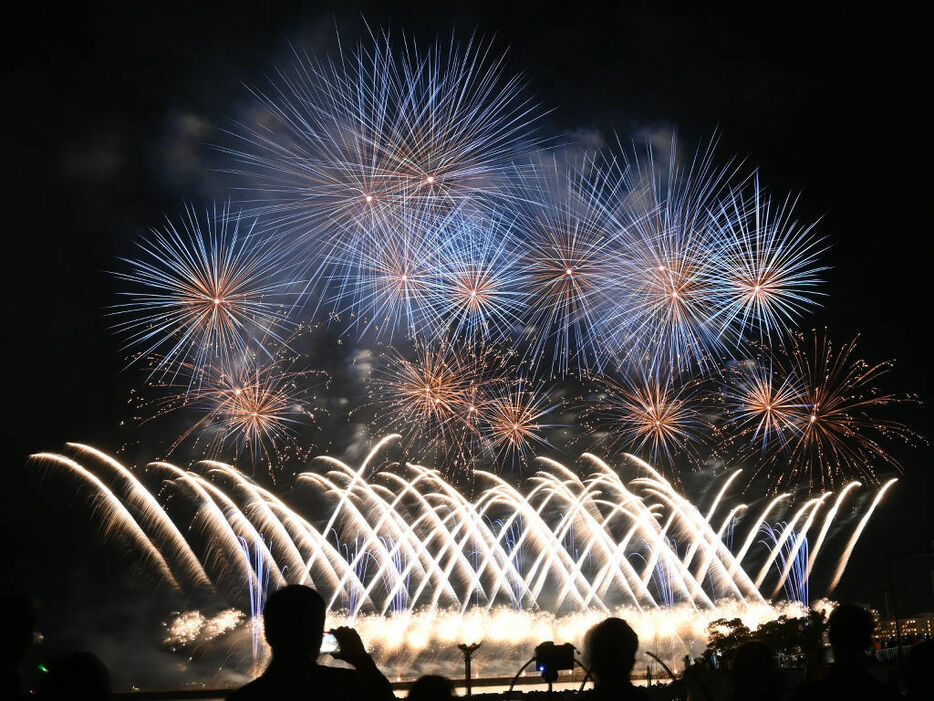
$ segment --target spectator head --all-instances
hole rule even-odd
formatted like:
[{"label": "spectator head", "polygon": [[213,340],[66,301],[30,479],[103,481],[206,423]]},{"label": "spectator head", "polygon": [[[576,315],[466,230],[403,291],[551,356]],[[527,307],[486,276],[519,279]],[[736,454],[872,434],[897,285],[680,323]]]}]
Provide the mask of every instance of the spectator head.
[{"label": "spectator head", "polygon": [[101,660],[90,652],[76,652],[67,656],[50,662],[48,666],[48,674],[44,677],[40,686],[38,697],[41,701],[63,701],[73,699],[81,699],[87,701],[106,701],[112,698],[111,680],[107,668]]},{"label": "spectator head", "polygon": [[836,657],[841,653],[861,653],[868,649],[871,645],[874,626],[871,616],[866,610],[856,604],[840,604],[831,614],[829,618],[829,638]]},{"label": "spectator head", "polygon": [[620,677],[628,678],[635,663],[635,654],[638,647],[638,637],[631,627],[622,619],[611,617],[593,626],[587,633],[585,639],[585,655],[593,675],[597,681]]},{"label": "spectator head", "polygon": [[274,657],[307,655],[318,656],[324,630],[326,608],[323,598],[314,590],[304,585],[289,585],[270,595],[264,609],[264,629],[266,639],[272,649]]},{"label": "spectator head", "polygon": [[754,640],[743,644],[735,651],[731,666],[734,691],[734,698],[738,701],[754,700],[761,701],[780,699],[782,694],[781,678],[775,660],[775,653],[769,645],[762,641]]},{"label": "spectator head", "polygon": [[442,676],[432,675],[426,675],[419,678],[410,689],[407,698],[411,701],[446,701],[454,698],[452,686],[448,679]]},{"label": "spectator head", "polygon": [[5,594],[0,597],[0,665],[7,670],[15,670],[22,662],[33,641],[36,619],[36,612],[32,601],[26,596]]}]

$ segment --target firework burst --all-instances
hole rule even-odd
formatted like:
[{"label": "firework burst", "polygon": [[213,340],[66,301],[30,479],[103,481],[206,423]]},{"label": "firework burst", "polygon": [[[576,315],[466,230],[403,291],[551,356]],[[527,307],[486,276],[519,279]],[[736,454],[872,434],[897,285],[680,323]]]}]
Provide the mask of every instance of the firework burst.
[{"label": "firework burst", "polygon": [[431,343],[416,343],[414,356],[409,358],[396,350],[385,353],[369,381],[371,401],[376,410],[378,424],[383,427],[392,427],[406,438],[406,446],[419,445],[428,450],[435,450],[461,459],[470,453],[470,446],[478,436],[478,412],[485,385],[492,381],[481,357],[444,342]]},{"label": "firework burst", "polygon": [[327,381],[325,373],[317,370],[301,369],[304,360],[281,347],[272,359],[248,353],[228,366],[195,366],[188,364],[172,373],[177,382],[154,386],[163,393],[157,402],[157,418],[181,410],[202,415],[181,434],[170,448],[172,453],[184,444],[208,457],[216,457],[230,450],[251,460],[254,465],[265,462],[270,475],[274,476],[276,467],[293,457],[303,457],[308,449],[297,440],[300,427],[314,425],[317,412],[322,411],[314,405],[315,389],[325,389]]},{"label": "firework burst", "polygon": [[349,54],[342,52],[336,61],[319,61],[298,51],[292,71],[278,73],[266,92],[254,91],[260,116],[255,125],[240,124],[235,131],[238,147],[221,149],[239,162],[235,172],[248,178],[248,205],[275,225],[295,231],[304,240],[324,245],[328,251],[345,243],[367,224],[373,209],[395,209],[415,191],[420,199],[435,203],[454,203],[495,192],[510,164],[535,143],[531,127],[537,117],[536,106],[523,96],[524,80],[507,75],[504,57],[495,55],[489,43],[472,40],[463,46],[434,44],[424,51],[404,38],[397,53],[388,35],[376,36]]},{"label": "firework burst", "polygon": [[716,288],[711,284],[719,245],[710,211],[733,177],[732,166],[716,167],[712,143],[686,163],[679,157],[677,143],[674,139],[666,149],[647,145],[644,153],[609,160],[605,168],[624,184],[617,189],[626,195],[618,210],[625,224],[626,240],[622,256],[628,265],[613,280],[623,291],[618,295],[628,302],[619,306],[610,322],[616,326],[615,337],[622,348],[649,349],[659,361],[680,370],[693,366],[706,367],[730,347],[722,323],[718,323]]},{"label": "firework burst", "polygon": [[219,212],[215,209],[200,219],[193,207],[188,207],[178,227],[168,219],[162,230],[153,229],[149,239],[138,244],[143,254],[139,259],[125,260],[130,271],[115,273],[116,277],[130,283],[136,289],[120,293],[129,300],[114,307],[111,314],[120,319],[113,327],[126,337],[126,347],[136,349],[139,358],[157,354],[161,361],[153,370],[154,374],[167,373],[172,366],[181,367],[189,363],[199,367],[220,360],[224,362],[245,352],[248,346],[264,338],[278,340],[291,325],[288,318],[290,293],[294,283],[288,276],[291,268],[276,238],[256,236],[251,228],[242,233],[240,217],[225,206]]},{"label": "firework burst", "polygon": [[556,426],[546,418],[561,405],[550,400],[547,391],[536,387],[528,380],[520,379],[513,382],[502,382],[492,385],[480,407],[480,419],[481,429],[488,451],[501,463],[518,461],[524,463],[534,448],[548,446],[546,431]]},{"label": "firework burst", "polygon": [[524,305],[523,282],[524,276],[518,263],[518,249],[511,224],[497,219],[482,219],[463,217],[451,222],[452,229],[444,232],[441,253],[441,264],[434,298],[437,315],[444,325],[447,336],[461,338],[469,344],[479,342],[498,342],[508,335],[520,320]]},{"label": "firework burst", "polygon": [[329,284],[334,290],[331,304],[336,317],[349,317],[348,328],[357,328],[361,337],[371,330],[376,337],[391,340],[395,336],[431,336],[438,328],[436,305],[441,256],[439,252],[440,233],[450,225],[451,214],[438,214],[427,208],[415,205],[391,214],[376,216],[365,234],[357,239],[353,248],[347,248],[332,256],[328,267],[334,271]]},{"label": "firework burst", "polygon": [[819,257],[824,251],[822,240],[813,234],[813,224],[801,225],[793,217],[795,201],[787,200],[782,204],[775,205],[761,189],[756,176],[751,200],[739,189],[720,204],[720,221],[723,228],[722,251],[717,255],[711,283],[719,292],[719,321],[723,326],[732,327],[736,337],[744,337],[749,330],[757,332],[760,339],[784,335],[785,330],[815,304],[821,272],[827,268],[819,263]]},{"label": "firework burst", "polygon": [[751,360],[737,363],[729,368],[720,392],[721,399],[725,402],[727,419],[731,427],[731,432],[743,437],[748,444],[759,446],[765,455],[776,440],[783,447],[795,431],[799,415],[804,407],[802,393],[803,387],[797,375],[776,371],[774,358],[768,357],[760,361]]},{"label": "firework burst", "polygon": [[[826,333],[815,333],[811,340],[800,334],[795,336],[782,360],[783,383],[790,377],[798,385],[789,385],[784,404],[784,418],[774,429],[782,429],[782,438],[767,445],[768,459],[760,470],[771,475],[775,488],[791,482],[806,483],[812,488],[832,486],[855,476],[877,483],[876,470],[885,466],[900,472],[900,464],[886,446],[893,440],[912,442],[918,439],[917,435],[899,422],[878,417],[875,413],[881,408],[911,401],[911,397],[881,392],[875,383],[893,367],[889,361],[872,365],[855,357],[856,339],[835,349]],[[793,386],[797,386],[797,397],[793,400],[790,392]]]},{"label": "firework burst", "polygon": [[586,424],[592,433],[601,436],[603,445],[610,451],[629,451],[650,456],[653,461],[660,460],[670,467],[674,465],[674,458],[680,454],[694,455],[698,447],[708,440],[713,430],[711,423],[705,416],[702,401],[702,385],[696,380],[685,380],[648,371],[636,371],[617,380],[607,376],[595,377],[595,396],[584,404],[583,413]]},{"label": "firework burst", "polygon": [[615,184],[597,174],[585,175],[595,168],[588,158],[580,169],[560,164],[553,159],[544,165],[518,201],[522,202],[523,225],[527,232],[523,262],[528,272],[528,288],[531,301],[529,324],[534,333],[533,356],[551,362],[551,370],[564,377],[572,367],[580,371],[590,363],[606,361],[605,344],[600,343],[602,326],[600,317],[614,303],[620,302],[611,293],[614,279],[620,275],[619,244],[622,226],[607,210],[605,203],[616,200]]}]

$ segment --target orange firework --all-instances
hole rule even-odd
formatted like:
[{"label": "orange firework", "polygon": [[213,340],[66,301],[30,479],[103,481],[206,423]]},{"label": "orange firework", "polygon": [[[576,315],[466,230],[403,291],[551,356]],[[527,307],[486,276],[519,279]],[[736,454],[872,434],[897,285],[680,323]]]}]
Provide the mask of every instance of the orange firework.
[{"label": "orange firework", "polygon": [[676,377],[662,377],[659,373],[643,372],[616,380],[608,377],[596,378],[596,399],[585,404],[584,417],[592,433],[602,435],[604,444],[612,450],[623,450],[641,455],[645,453],[652,462],[663,459],[671,465],[676,455],[682,453],[693,454],[695,445],[702,443],[713,428],[702,412],[699,400],[700,385],[695,381],[680,382]]},{"label": "orange firework", "polygon": [[891,362],[872,364],[855,357],[856,339],[835,349],[827,334],[814,333],[812,340],[796,334],[785,353],[776,355],[774,368],[746,392],[737,394],[741,403],[733,408],[734,416],[745,417],[739,421],[740,434],[750,435],[767,457],[759,471],[769,473],[775,490],[787,483],[806,483],[812,488],[832,487],[842,481],[855,478],[878,482],[876,472],[881,466],[901,471],[901,465],[886,447],[893,440],[911,442],[920,438],[900,422],[876,415],[879,409],[913,400],[910,396],[882,392],[876,386],[877,381],[892,368]]}]

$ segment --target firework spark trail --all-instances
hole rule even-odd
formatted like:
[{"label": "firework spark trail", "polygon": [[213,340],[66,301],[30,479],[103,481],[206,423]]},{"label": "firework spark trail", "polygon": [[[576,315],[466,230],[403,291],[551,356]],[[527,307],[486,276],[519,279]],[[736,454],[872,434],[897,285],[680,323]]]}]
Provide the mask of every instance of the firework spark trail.
[{"label": "firework spark trail", "polygon": [[72,472],[91,485],[96,491],[96,496],[101,506],[107,506],[104,523],[104,536],[118,529],[124,530],[141,549],[147,559],[153,562],[161,576],[175,589],[180,591],[181,587],[164,557],[119,498],[95,475],[75,461],[64,456],[51,453],[36,453],[30,458],[40,464],[61,466]]},{"label": "firework spark trail", "polygon": [[533,447],[547,446],[548,442],[543,434],[544,430],[555,426],[543,422],[546,416],[558,408],[559,404],[551,403],[546,392],[525,379],[521,379],[512,385],[494,385],[478,409],[482,424],[481,431],[491,453],[502,459],[525,461]]},{"label": "firework spark trail", "polygon": [[[249,499],[242,510],[244,514],[250,512],[250,520],[257,523],[258,530],[265,534],[270,532],[274,535],[266,549],[270,553],[273,547],[280,554],[280,559],[285,559],[285,568],[292,572],[304,572],[306,576],[296,583],[303,584],[307,581],[304,559],[296,546],[295,542],[280,519],[275,514],[261,493],[259,488],[237,471],[228,465],[214,461],[203,461],[203,464],[210,468],[210,473],[221,474],[231,479],[235,487],[243,491]],[[262,554],[259,546],[254,546],[254,555]],[[255,576],[259,577],[259,572],[254,564]]]},{"label": "firework spark trail", "polygon": [[485,359],[481,354],[469,353],[450,343],[443,342],[432,344],[418,344],[411,359],[396,350],[385,354],[369,381],[372,402],[377,412],[377,423],[389,428],[403,427],[406,445],[420,444],[431,448],[450,449],[455,453],[464,454],[468,442],[479,437],[478,424],[487,388],[495,379],[484,368]]},{"label": "firework spark trail", "polygon": [[833,506],[826,515],[822,527],[814,544],[811,549],[804,573],[804,579],[808,580],[821,548],[827,536],[829,530],[839,509],[847,495],[851,490],[860,487],[861,483],[857,481],[852,481],[842,490],[838,494]]},{"label": "firework spark trail", "polygon": [[772,442],[777,440],[780,447],[785,448],[796,431],[798,414],[805,407],[802,382],[795,374],[776,367],[776,358],[768,357],[766,365],[754,360],[746,361],[728,368],[727,379],[721,383],[720,397],[725,402],[728,421],[731,425],[731,432],[745,439],[751,445],[760,445],[763,454],[776,447]]},{"label": "firework spark trail", "polygon": [[[778,593],[782,588],[792,569],[800,565],[798,554],[802,547],[808,548],[808,539],[807,535],[818,513],[818,509],[814,508],[808,516],[800,532],[793,537],[791,546],[785,558],[785,563],[778,580],[771,594],[771,598],[776,597]],[[805,558],[807,558],[807,554],[805,549]]]},{"label": "firework spark trail", "polygon": [[[227,464],[203,462],[204,476],[164,463],[153,463],[153,469],[167,475],[172,498],[183,498],[195,508],[189,525],[179,530],[207,543],[203,561],[221,584],[231,578],[240,584],[230,590],[242,592],[243,576],[255,578],[265,571],[278,583],[307,581],[321,590],[333,609],[342,598],[352,604],[342,615],[359,620],[375,614],[391,629],[403,626],[410,651],[422,650],[435,633],[413,623],[414,611],[432,612],[432,621],[454,610],[467,619],[479,608],[491,622],[501,617],[503,604],[535,621],[539,609],[587,616],[599,611],[604,616],[626,605],[644,621],[658,611],[682,611],[682,604],[700,617],[740,605],[748,614],[766,604],[758,589],[780,553],[785,552],[777,587],[790,577],[789,562],[802,564],[795,572],[795,591],[804,591],[815,558],[804,552],[804,539],[830,494],[807,501],[779,531],[764,558],[764,570],[754,583],[722,539],[746,505],[733,505],[715,529],[713,520],[731,482],[729,478],[703,512],[684,498],[653,467],[633,456],[625,456],[636,475],[626,479],[594,455],[583,456],[596,469],[585,477],[551,459],[529,482],[531,488],[524,494],[493,473],[477,473],[486,486],[473,502],[467,499],[435,470],[412,464],[386,471],[377,465],[378,453],[399,436],[388,436],[355,469],[333,458],[321,457],[327,473],[305,472],[298,480],[332,510],[311,523]],[[129,514],[118,496],[74,460],[46,453],[34,457],[45,464],[84,476],[94,488],[108,524],[125,524]],[[149,541],[137,525],[138,537],[159,569],[184,564],[179,552],[163,539]],[[850,538],[837,567],[836,583],[870,515],[891,483],[884,485]],[[857,487],[851,483],[827,512],[818,540],[823,541],[843,499]],[[257,564],[246,557],[239,538],[256,543]],[[755,534],[779,499],[774,499],[753,525]],[[352,533],[357,546],[343,554],[340,542]],[[640,574],[628,559],[637,552],[646,565]],[[691,556],[680,557],[673,539],[684,541]],[[100,462],[100,456],[86,450],[83,454]],[[323,535],[335,533],[336,547]]]},{"label": "firework spark trail", "polygon": [[143,255],[137,259],[123,259],[130,272],[115,272],[115,276],[133,286],[133,290],[119,293],[129,301],[114,306],[110,314],[120,319],[113,326],[117,332],[126,336],[126,347],[136,349],[142,359],[158,353],[162,360],[152,371],[153,376],[170,374],[174,364],[190,362],[197,367],[242,354],[251,344],[263,349],[261,341],[264,337],[281,341],[290,325],[288,314],[294,281],[290,277],[291,266],[279,239],[273,236],[256,234],[252,226],[243,233],[239,214],[233,214],[226,204],[219,213],[216,209],[200,218],[193,207],[189,207],[178,226],[167,219],[163,229],[152,229],[148,240],[138,243]]},{"label": "firework spark trail", "polygon": [[[772,549],[769,556],[756,577],[755,582],[756,589],[761,586],[772,564],[780,554],[783,547],[788,539],[795,535],[799,538],[804,538],[816,512],[822,506],[824,501],[831,495],[828,491],[820,496],[809,500],[795,512],[794,516],[783,530],[781,535]],[[798,522],[807,513],[807,525],[799,531],[795,530]]]},{"label": "firework spark trail", "polygon": [[445,233],[460,216],[459,210],[439,212],[427,206],[402,199],[398,211],[373,213],[370,222],[359,235],[330,254],[327,259],[329,296],[326,301],[336,319],[347,319],[346,330],[356,329],[361,338],[372,330],[376,337],[391,340],[395,337],[413,335],[430,337],[436,333],[440,323],[435,310],[439,271],[442,260],[439,250]]},{"label": "firework spark trail", "polygon": [[[783,589],[788,600],[793,601],[809,602],[808,587],[808,579],[804,575],[808,553],[808,538],[803,535],[793,535],[790,542],[785,539],[779,556],[773,560],[775,566],[783,572],[779,585],[775,588],[773,596]],[[760,532],[764,534],[767,540],[759,541],[767,547],[771,543],[773,548],[781,538],[782,532],[778,531],[769,524],[765,522],[760,528]],[[788,526],[782,524],[783,529]]]},{"label": "firework spark trail", "polygon": [[831,594],[836,588],[845,570],[853,551],[860,536],[868,523],[870,517],[889,489],[898,481],[897,478],[892,478],[884,484],[877,492],[869,508],[854,530],[840,559],[832,580],[827,589],[827,595]]},{"label": "firework spark trail", "polygon": [[112,469],[126,486],[125,498],[128,504],[134,507],[142,516],[144,527],[154,529],[160,541],[172,549],[171,558],[181,563],[188,577],[197,584],[211,587],[212,584],[202,565],[181,533],[155,498],[136,477],[131,471],[107,454],[91,446],[79,443],[66,443],[67,447],[72,448],[80,454],[95,458],[102,464]]},{"label": "firework spark trail", "polygon": [[766,519],[775,507],[782,501],[790,497],[789,493],[782,493],[773,498],[763,510],[754,525],[739,552],[737,553],[733,567],[734,570],[740,566],[745,556],[748,552],[756,537],[761,526],[766,523]]},{"label": "firework spark trail", "polygon": [[[150,468],[166,471],[175,477],[173,483],[184,486],[196,496],[199,503],[199,508],[192,522],[202,519],[206,528],[210,528],[212,542],[218,545],[226,546],[223,550],[231,564],[236,563],[240,568],[243,578],[247,578],[252,570],[250,563],[240,548],[238,538],[223,512],[202,485],[198,476],[190,474],[169,463],[158,461],[150,464]],[[215,550],[214,558],[209,555],[204,564],[210,564],[212,559],[220,558],[220,554]]]}]

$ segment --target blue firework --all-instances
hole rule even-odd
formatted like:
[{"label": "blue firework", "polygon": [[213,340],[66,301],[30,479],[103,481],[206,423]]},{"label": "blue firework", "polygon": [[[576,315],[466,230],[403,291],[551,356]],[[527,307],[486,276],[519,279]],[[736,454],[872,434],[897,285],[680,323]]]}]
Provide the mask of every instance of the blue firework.
[{"label": "blue firework", "polygon": [[532,339],[532,355],[537,364],[550,365],[551,372],[564,376],[572,369],[580,371],[595,364],[599,367],[607,361],[604,317],[619,303],[621,286],[613,284],[626,264],[620,257],[623,226],[611,208],[618,199],[619,180],[611,180],[594,171],[593,162],[587,157],[580,168],[553,158],[542,163],[535,178],[529,178],[514,203],[520,208],[525,236],[522,262],[527,274],[526,280],[530,306],[527,321]]},{"label": "blue firework", "polygon": [[349,328],[355,328],[361,337],[371,331],[376,337],[390,340],[394,337],[434,336],[438,328],[438,303],[443,233],[452,223],[454,215],[450,212],[439,212],[431,208],[414,204],[395,211],[385,211],[374,217],[353,245],[344,246],[329,257],[329,309]]},{"label": "blue firework", "polygon": [[438,250],[440,255],[438,274],[433,291],[432,300],[439,325],[436,331],[445,337],[459,338],[466,342],[496,342],[508,336],[521,321],[525,306],[524,274],[519,258],[520,254],[512,222],[496,217],[469,215],[451,218],[442,226]]},{"label": "blue firework", "polygon": [[615,326],[615,337],[623,353],[650,353],[659,363],[679,368],[710,365],[711,358],[723,355],[732,346],[717,313],[717,288],[711,283],[721,244],[710,211],[734,175],[730,165],[719,167],[714,162],[712,145],[685,162],[678,153],[677,141],[673,139],[667,151],[647,143],[644,153],[610,159],[605,167],[616,172],[625,185],[621,190],[625,198],[618,210],[625,223],[626,238],[622,256],[624,263],[615,278],[622,301],[610,323]]},{"label": "blue firework", "polygon": [[244,197],[251,211],[265,216],[271,224],[294,231],[302,242],[329,252],[366,228],[374,211],[395,209],[412,200],[413,192],[422,200],[442,205],[495,194],[507,168],[535,142],[532,128],[538,113],[535,105],[524,95],[524,80],[507,73],[504,56],[495,54],[490,43],[472,40],[463,46],[434,44],[424,51],[404,38],[396,51],[388,35],[378,36],[333,60],[320,61],[298,51],[291,70],[278,72],[265,91],[253,91],[259,117],[233,129],[236,145],[222,149],[238,163],[231,170],[245,178]]},{"label": "blue firework", "polygon": [[209,364],[224,364],[232,357],[241,355],[253,344],[264,350],[263,339],[280,340],[292,325],[289,318],[296,283],[292,275],[295,266],[289,262],[280,238],[255,233],[252,225],[243,228],[240,216],[225,205],[205,212],[200,218],[191,205],[177,224],[167,219],[162,229],[152,229],[148,238],[139,242],[140,257],[123,260],[129,270],[114,273],[117,278],[129,283],[132,288],[119,294],[128,301],[114,306],[110,314],[118,318],[113,327],[126,338],[126,348],[134,350],[140,357],[159,356],[152,374],[163,374],[186,363],[199,367]]},{"label": "blue firework", "polygon": [[819,260],[824,250],[823,240],[814,234],[814,223],[800,224],[794,217],[794,200],[787,199],[781,203],[773,203],[761,188],[756,176],[751,197],[739,188],[719,204],[718,220],[721,248],[712,271],[711,285],[717,290],[719,322],[724,326],[732,327],[735,335],[744,338],[750,331],[761,340],[785,335],[789,327],[817,303],[822,272],[827,269]]}]

